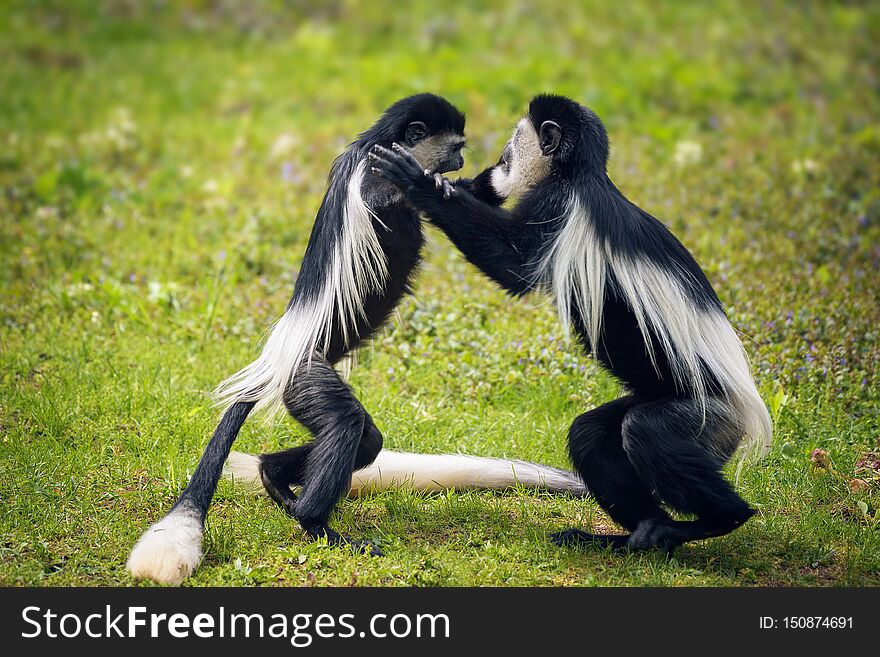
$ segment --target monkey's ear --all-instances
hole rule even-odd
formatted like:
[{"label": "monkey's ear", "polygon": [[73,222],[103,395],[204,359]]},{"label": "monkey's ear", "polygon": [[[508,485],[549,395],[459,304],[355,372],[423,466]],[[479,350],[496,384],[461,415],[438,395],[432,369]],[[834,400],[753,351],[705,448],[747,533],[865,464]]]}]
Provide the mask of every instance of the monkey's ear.
[{"label": "monkey's ear", "polygon": [[540,146],[543,155],[548,156],[557,150],[561,141],[562,131],[559,125],[555,121],[548,120],[543,122],[539,130]]},{"label": "monkey's ear", "polygon": [[405,139],[408,145],[412,146],[426,136],[428,132],[425,124],[420,121],[416,121],[409,124],[406,129],[405,135]]}]

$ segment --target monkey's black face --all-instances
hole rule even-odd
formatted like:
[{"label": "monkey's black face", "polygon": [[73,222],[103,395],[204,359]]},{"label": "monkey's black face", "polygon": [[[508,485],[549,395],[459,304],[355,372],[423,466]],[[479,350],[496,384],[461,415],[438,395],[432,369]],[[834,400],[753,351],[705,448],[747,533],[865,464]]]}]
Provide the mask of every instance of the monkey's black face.
[{"label": "monkey's black face", "polygon": [[413,156],[423,171],[428,170],[434,173],[445,173],[461,169],[464,163],[462,150],[465,145],[465,117],[457,108],[442,97],[431,94],[417,94],[400,100],[390,107],[376,124],[361,136],[361,143],[390,149],[395,143]]},{"label": "monkey's black face", "polygon": [[530,104],[528,115],[519,122],[506,146],[498,163],[492,170],[491,179],[492,185],[498,195],[504,198],[526,194],[548,176],[551,171],[584,172],[600,172],[605,170],[608,154],[608,137],[601,120],[589,109],[568,98],[552,95],[541,95],[534,98]]},{"label": "monkey's black face", "polygon": [[465,144],[464,135],[455,133],[445,132],[438,135],[428,135],[414,143],[407,143],[407,147],[414,156],[424,168],[436,173],[444,173],[458,170],[462,168],[465,163],[461,152]]},{"label": "monkey's black face", "polygon": [[424,168],[439,173],[454,171],[460,169],[464,164],[461,152],[465,144],[464,132],[465,117],[457,108],[441,97],[430,94],[422,94],[401,100],[389,109],[388,116],[393,117],[396,133],[385,147],[390,147],[392,141],[401,144],[415,157]]}]

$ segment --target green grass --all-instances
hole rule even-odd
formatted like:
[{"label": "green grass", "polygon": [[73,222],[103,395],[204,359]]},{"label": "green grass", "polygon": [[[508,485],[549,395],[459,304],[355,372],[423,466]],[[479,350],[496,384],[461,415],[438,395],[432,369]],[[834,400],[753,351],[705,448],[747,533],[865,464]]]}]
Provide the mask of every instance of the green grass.
[{"label": "green grass", "polygon": [[[669,223],[706,270],[747,341],[761,389],[776,418],[775,445],[767,458],[742,470],[738,487],[760,514],[733,535],[683,547],[673,559],[556,549],[545,534],[569,526],[612,528],[595,503],[529,492],[420,495],[397,491],[340,503],[337,528],[378,540],[388,556],[374,559],[307,542],[297,526],[264,499],[223,482],[208,518],[205,563],[190,581],[193,585],[880,585],[880,456],[878,410],[880,215],[880,97],[878,93],[880,14],[873,3],[686,3],[521,3],[511,10],[492,3],[407,3],[407,11],[360,8],[354,3],[240,3],[91,3],[4,3],[0,13],[0,383],[0,585],[131,585],[123,561],[140,532],[167,510],[186,482],[217,419],[208,393],[220,380],[250,361],[268,324],[285,306],[333,158],[393,100],[423,89],[446,95],[468,113],[467,173],[492,162],[532,93],[563,92],[591,105],[606,121],[613,143],[611,175],[631,199]],[[512,302],[483,279],[432,229],[423,271],[395,321],[362,353],[350,381],[386,436],[386,447],[436,452],[453,450],[566,465],[565,430],[576,415],[619,394],[616,383],[564,340],[551,308],[541,297]],[[272,426],[249,422],[236,447],[250,451],[276,449],[305,441],[305,431],[284,418]]]}]

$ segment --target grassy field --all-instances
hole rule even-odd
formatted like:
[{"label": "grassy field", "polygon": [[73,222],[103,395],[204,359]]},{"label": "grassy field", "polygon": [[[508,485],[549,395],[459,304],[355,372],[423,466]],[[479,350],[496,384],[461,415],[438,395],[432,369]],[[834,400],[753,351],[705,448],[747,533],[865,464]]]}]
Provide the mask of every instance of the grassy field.
[{"label": "grassy field", "polygon": [[[686,546],[674,558],[556,549],[547,532],[571,526],[611,528],[595,503],[529,492],[418,495],[398,491],[342,502],[336,515],[338,529],[377,540],[387,556],[373,559],[306,541],[298,526],[265,499],[223,482],[208,518],[205,561],[192,585],[880,585],[880,425],[878,421],[880,178],[879,12],[876,3],[721,3],[709,9],[701,4],[526,2],[517,5],[408,3],[406,12],[337,1],[316,9],[305,2],[6,3],[0,9],[0,479],[0,585],[126,585],[126,554],[143,529],[167,510],[187,481],[218,418],[209,394],[216,383],[251,360],[268,325],[285,307],[333,157],[386,106],[403,95],[426,90],[445,95],[468,113],[467,173],[492,162],[533,92],[563,92],[591,106],[605,119],[613,142],[611,175],[627,196],[668,223],[706,270],[747,342],[762,392],[777,424],[771,455],[742,471],[738,487],[760,514],[729,537]],[[432,229],[423,270],[394,322],[360,356],[350,382],[393,448],[515,457],[566,466],[566,429],[576,415],[619,394],[617,384],[568,343],[544,298],[512,302],[479,275]],[[247,424],[236,448],[258,452],[298,444],[307,436],[293,421]]]}]

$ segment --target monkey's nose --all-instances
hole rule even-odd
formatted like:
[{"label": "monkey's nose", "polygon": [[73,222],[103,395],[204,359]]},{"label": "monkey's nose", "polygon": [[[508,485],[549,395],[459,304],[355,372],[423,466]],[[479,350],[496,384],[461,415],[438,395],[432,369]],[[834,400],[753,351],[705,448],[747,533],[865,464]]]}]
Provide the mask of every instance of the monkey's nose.
[{"label": "monkey's nose", "polygon": [[456,159],[455,162],[455,169],[457,170],[463,168],[464,164],[464,160],[463,156],[459,154]]}]

